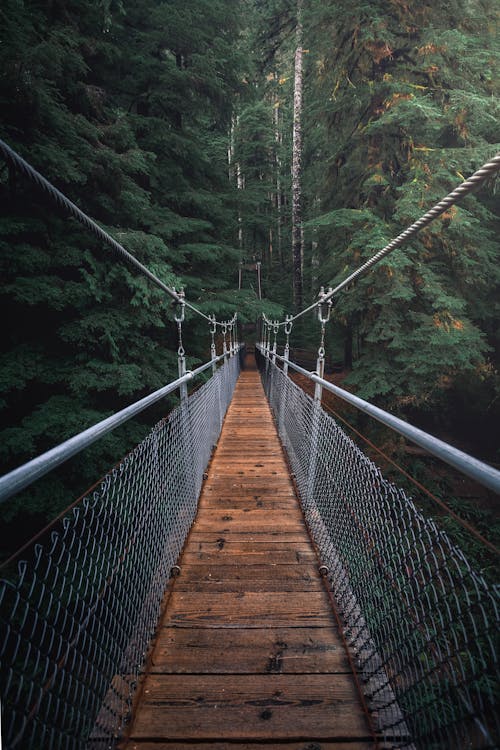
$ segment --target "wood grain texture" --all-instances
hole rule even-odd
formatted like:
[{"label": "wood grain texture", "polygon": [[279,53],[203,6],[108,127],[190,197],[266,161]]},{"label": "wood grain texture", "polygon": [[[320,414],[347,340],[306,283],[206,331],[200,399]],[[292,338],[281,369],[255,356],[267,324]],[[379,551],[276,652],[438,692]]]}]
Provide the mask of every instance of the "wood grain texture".
[{"label": "wood grain texture", "polygon": [[318,571],[318,563],[306,529],[258,373],[248,369],[241,374],[200,496],[199,511],[180,562],[181,572],[173,586],[144,681],[141,695],[125,750],[196,750],[203,748],[254,750],[265,747],[291,750],[367,750],[373,746],[329,600]]},{"label": "wood grain texture", "polygon": [[201,674],[324,674],[349,673],[349,665],[344,650],[332,637],[331,627],[303,628],[297,627],[240,629],[218,629],[166,627],[161,634],[161,639],[154,653],[151,672],[167,674],[176,673],[183,674],[193,672],[193,653],[196,658],[197,671]]},{"label": "wood grain texture", "polygon": [[352,736],[368,739],[364,718],[359,709],[358,698],[350,677],[346,675],[329,676],[326,680],[323,675],[197,675],[154,675],[149,676],[132,734],[133,739],[149,739],[163,735],[166,730],[171,739],[213,739],[264,740],[278,736],[283,739],[345,739]]},{"label": "wood grain texture", "polygon": [[[349,742],[338,742],[320,741],[310,742],[306,740],[294,742],[276,740],[264,743],[239,741],[217,741],[216,745],[212,743],[184,742],[175,740],[169,741],[152,742],[136,740],[131,742],[127,745],[126,750],[205,750],[209,748],[219,750],[373,750],[373,742],[357,742],[353,744]],[[391,750],[390,746],[378,745],[378,750]]]}]

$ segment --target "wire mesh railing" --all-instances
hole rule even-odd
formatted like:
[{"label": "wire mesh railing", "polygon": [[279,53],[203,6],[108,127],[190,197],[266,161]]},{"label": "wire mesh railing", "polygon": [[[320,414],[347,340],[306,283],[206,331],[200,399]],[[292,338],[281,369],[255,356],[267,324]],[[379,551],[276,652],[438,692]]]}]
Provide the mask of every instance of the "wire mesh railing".
[{"label": "wire mesh railing", "polygon": [[114,470],[55,527],[48,542],[36,544],[16,567],[11,566],[0,585],[0,606],[3,634],[1,656],[4,748],[24,750],[77,750],[113,747],[129,719],[135,689],[158,618],[171,569],[175,565],[195,515],[204,472],[220,431],[240,368],[240,360],[235,351],[202,387],[180,403]]},{"label": "wire mesh railing", "polygon": [[498,667],[499,599],[497,589],[489,587],[481,575],[471,567],[463,553],[431,519],[424,517],[404,491],[385,479],[374,463],[363,453],[319,403],[297,386],[262,350],[256,353],[267,396],[270,401],[298,488],[304,513],[332,588],[345,628],[345,635],[355,659],[364,690],[379,730],[390,747],[432,750],[439,748],[495,748],[500,746],[500,730],[498,706],[499,671]]}]

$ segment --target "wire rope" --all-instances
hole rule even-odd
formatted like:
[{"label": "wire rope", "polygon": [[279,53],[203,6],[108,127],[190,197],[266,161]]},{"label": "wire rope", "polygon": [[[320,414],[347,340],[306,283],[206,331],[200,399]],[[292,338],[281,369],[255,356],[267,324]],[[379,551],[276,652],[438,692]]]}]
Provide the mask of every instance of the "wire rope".
[{"label": "wire rope", "polygon": [[[500,170],[500,152],[467,179],[395,238],[341,282],[322,296],[316,301],[293,316],[290,320],[294,321],[328,301],[373,267],[389,254],[398,248],[432,222],[460,199],[474,191],[490,177]],[[277,322],[273,321],[274,325],[284,326],[287,321]],[[265,321],[269,323],[266,317],[264,316]]]}]

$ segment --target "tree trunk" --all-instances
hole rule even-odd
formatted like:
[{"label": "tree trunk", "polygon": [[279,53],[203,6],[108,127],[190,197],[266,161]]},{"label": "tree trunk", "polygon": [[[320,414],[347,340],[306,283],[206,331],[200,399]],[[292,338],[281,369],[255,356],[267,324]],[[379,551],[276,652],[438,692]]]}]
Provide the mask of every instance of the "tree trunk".
[{"label": "tree trunk", "polygon": [[302,20],[302,0],[297,0],[297,18],[296,41],[294,87],[292,172],[292,241],[293,263],[293,283],[294,303],[297,310],[301,309],[303,305],[303,243],[301,177],[302,145],[302,131],[301,127],[302,107],[302,66],[303,60],[302,37],[303,33]]},{"label": "tree trunk", "polygon": [[[276,178],[275,182],[276,188],[274,207],[276,212],[276,232],[279,267],[284,268],[282,246],[282,197],[281,174],[281,166],[280,149],[282,142],[282,137],[280,121],[280,114],[279,97],[275,95],[273,103],[273,117],[275,132],[275,173]],[[279,78],[278,75],[275,71],[274,76],[276,82]]]},{"label": "tree trunk", "polygon": [[348,370],[352,370],[353,362],[353,332],[351,324],[349,323],[346,328],[344,344],[344,369]]}]

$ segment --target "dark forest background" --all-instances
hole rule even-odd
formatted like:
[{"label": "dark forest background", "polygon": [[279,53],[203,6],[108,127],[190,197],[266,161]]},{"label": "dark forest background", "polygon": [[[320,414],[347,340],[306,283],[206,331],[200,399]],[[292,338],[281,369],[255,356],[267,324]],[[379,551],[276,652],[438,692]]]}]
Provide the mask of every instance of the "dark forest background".
[{"label": "dark forest background", "polygon": [[[291,184],[294,71],[300,23],[304,71],[301,158],[304,304],[316,299],[319,287],[340,281],[498,151],[498,7],[494,0],[451,0],[447,2],[276,0],[50,0],[4,0],[0,9],[0,136],[169,285],[185,288],[188,299],[205,312],[228,318],[238,308],[242,325],[254,322],[263,308],[273,318],[293,309],[292,216]],[[175,326],[167,298],[114,257],[77,223],[57,211],[32,185],[4,163],[0,165],[0,258],[2,277],[3,356],[0,368],[2,428],[0,450],[5,472],[173,379],[177,372]],[[488,461],[499,464],[498,426],[500,415],[498,214],[494,179],[479,192],[452,209],[339,298],[327,335],[328,359],[346,387]],[[132,447],[171,402],[114,433],[2,508],[12,547],[65,507]],[[208,359],[210,339],[205,323],[188,315],[184,343],[191,363]],[[491,533],[492,498],[454,498],[455,507]],[[320,329],[310,316],[294,332],[291,344],[314,355]],[[262,262],[264,301],[259,301],[255,276],[245,271],[238,290],[239,263]],[[458,486],[432,469],[434,490],[449,496]],[[411,464],[405,445],[378,434],[385,447]]]}]

